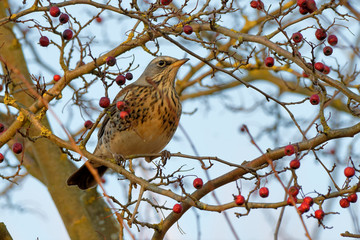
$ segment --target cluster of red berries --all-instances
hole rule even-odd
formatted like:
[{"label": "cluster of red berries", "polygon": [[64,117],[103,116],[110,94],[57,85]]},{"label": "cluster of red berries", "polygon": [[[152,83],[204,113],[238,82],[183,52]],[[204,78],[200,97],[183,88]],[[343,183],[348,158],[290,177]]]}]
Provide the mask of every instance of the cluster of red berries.
[{"label": "cluster of red berries", "polygon": [[[120,74],[115,78],[115,82],[120,86],[124,85],[126,82],[126,80],[130,80],[129,81],[133,79],[133,74],[131,73],[127,73],[124,75]],[[110,56],[106,58],[106,64],[109,66],[114,66],[116,63],[116,58],[111,56]]]},{"label": "cluster of red berries", "polygon": [[342,208],[346,208],[350,206],[350,203],[354,203],[356,202],[358,198],[356,193],[353,193],[349,195],[345,198],[342,198],[339,203]]},{"label": "cluster of red berries", "polygon": [[120,117],[121,119],[125,119],[129,114],[130,113],[130,109],[125,101],[118,101],[116,104],[117,109],[120,111]]},{"label": "cluster of red berries", "polygon": [[255,9],[260,10],[264,9],[264,3],[260,0],[254,0],[250,2],[250,6]]},{"label": "cluster of red berries", "polygon": [[[355,193],[353,193],[349,195],[345,198],[342,198],[339,202],[340,206],[343,208],[348,208],[350,205],[350,203],[355,203],[357,200],[357,194]],[[344,175],[348,178],[350,178],[354,176],[355,174],[355,169],[352,167],[346,167],[344,170]]]},{"label": "cluster of red berries", "polygon": [[[333,34],[328,36],[327,41],[330,46],[325,46],[323,49],[323,51],[324,55],[329,56],[333,53],[333,50],[331,46],[336,46],[338,42],[338,39],[336,35]],[[326,39],[327,35],[326,31],[323,29],[321,28],[316,30],[315,35],[318,40],[322,41]]]},{"label": "cluster of red berries", "polygon": [[[59,17],[59,22],[62,24],[64,24],[68,22],[69,20],[69,15],[65,13],[61,13],[60,9],[56,6],[52,6],[49,11],[49,12],[52,17]],[[73,31],[69,29],[67,29],[63,32],[62,36],[64,40],[71,40],[73,36]],[[40,46],[45,47],[47,47],[48,46],[50,42],[49,38],[45,36],[41,36],[39,42]]]},{"label": "cluster of red berries", "polygon": [[[297,195],[299,194],[299,188],[296,186],[291,186],[288,190],[289,198],[288,196],[287,203],[289,205],[296,205],[296,204],[298,201]],[[308,196],[304,198],[303,198],[302,202],[298,208],[297,206],[297,208],[301,215],[302,214],[309,211],[314,202],[313,198],[312,198]],[[315,211],[314,215],[318,220],[322,220],[325,214],[323,210],[321,209],[319,209]]]},{"label": "cluster of red berries", "polygon": [[68,22],[69,20],[69,16],[65,13],[61,13],[60,9],[56,6],[52,6],[49,11],[50,15],[53,17],[58,17],[59,15],[59,20],[61,24],[64,24]]},{"label": "cluster of red berries", "polygon": [[[293,145],[289,144],[290,145],[285,146],[284,150],[284,154],[288,156],[290,156],[294,154],[295,152],[295,147]],[[291,169],[295,169],[294,170],[299,168],[300,166],[300,160],[296,158],[292,160],[289,165]]]},{"label": "cluster of red berries", "polygon": [[317,8],[316,4],[314,0],[297,0],[297,4],[300,8],[299,7],[299,12],[304,15],[308,13],[312,13],[317,10]]},{"label": "cluster of red berries", "polygon": [[[14,143],[12,147],[12,151],[16,154],[20,154],[23,150],[23,145],[21,143],[17,142],[15,143]],[[4,156],[1,152],[0,154],[0,162],[1,164],[4,160]]]},{"label": "cluster of red berries", "polygon": [[[195,178],[193,182],[193,184],[194,188],[199,189],[201,189],[203,186],[203,180],[200,178]],[[178,214],[182,212],[182,205],[179,203],[178,203],[173,206],[173,212]]]},{"label": "cluster of red berries", "polygon": [[117,76],[115,80],[118,85],[121,86],[125,84],[126,80],[132,80],[133,78],[133,77],[132,73],[126,73],[125,76],[120,74],[120,75]]},{"label": "cluster of red berries", "polygon": [[[333,47],[334,46],[338,43],[338,39],[336,35],[329,35],[327,41],[331,46],[327,46],[324,47],[323,50],[324,55],[329,56],[333,53],[332,45]],[[329,67],[321,62],[316,62],[313,67],[324,74],[329,74],[330,72],[330,67]],[[315,35],[318,40],[322,41],[326,39],[327,35],[326,31],[321,28],[316,30]],[[298,32],[293,34],[292,38],[295,43],[301,42],[302,38],[302,34]],[[303,77],[309,77],[304,71],[303,73]],[[312,68],[312,64],[308,62],[309,67]]]},{"label": "cluster of red berries", "polygon": [[[339,202],[340,206],[343,208],[348,208],[350,205],[350,203],[355,203],[357,200],[357,194],[355,193],[351,193],[353,194],[349,194],[346,198],[342,198]],[[355,174],[355,169],[352,167],[346,167],[344,170],[344,175],[348,178],[350,178],[354,176]]]},{"label": "cluster of red berries", "polygon": [[[124,75],[121,74],[116,77],[115,82],[120,86],[124,85],[126,81],[126,80],[130,80],[129,81],[133,79],[133,74],[131,73],[127,73]],[[116,58],[111,56],[110,56],[106,58],[106,64],[109,66],[114,66],[116,63]]]}]

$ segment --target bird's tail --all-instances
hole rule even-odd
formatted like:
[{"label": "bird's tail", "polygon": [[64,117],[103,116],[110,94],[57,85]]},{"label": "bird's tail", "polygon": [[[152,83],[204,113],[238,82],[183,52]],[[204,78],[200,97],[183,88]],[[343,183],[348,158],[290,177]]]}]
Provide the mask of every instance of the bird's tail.
[{"label": "bird's tail", "polygon": [[[86,165],[84,164],[75,172],[71,175],[67,181],[67,185],[71,186],[72,185],[77,185],[79,188],[84,190],[92,187],[96,185],[97,183],[94,177],[91,173]],[[103,176],[107,169],[108,168],[104,166],[100,166],[98,167],[94,167],[96,171],[97,170],[100,177]]]}]

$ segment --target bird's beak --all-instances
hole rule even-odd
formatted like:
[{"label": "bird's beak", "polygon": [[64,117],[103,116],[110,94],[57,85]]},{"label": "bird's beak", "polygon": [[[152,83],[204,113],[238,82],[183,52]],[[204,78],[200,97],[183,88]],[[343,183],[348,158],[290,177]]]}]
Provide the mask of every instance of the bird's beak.
[{"label": "bird's beak", "polygon": [[186,63],[189,59],[190,58],[183,58],[185,59],[181,59],[171,64],[171,66],[175,67],[179,67]]}]

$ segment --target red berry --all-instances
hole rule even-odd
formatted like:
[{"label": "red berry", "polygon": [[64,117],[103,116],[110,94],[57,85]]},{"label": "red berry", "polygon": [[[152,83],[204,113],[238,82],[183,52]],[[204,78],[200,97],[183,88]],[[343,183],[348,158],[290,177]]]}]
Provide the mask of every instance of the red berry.
[{"label": "red berry", "polygon": [[235,199],[235,203],[238,205],[242,205],[245,201],[245,200],[244,196],[240,195],[237,195]]},{"label": "red berry", "polygon": [[110,56],[106,58],[106,61],[107,65],[112,66],[114,66],[116,63],[116,58],[115,58],[111,56]]},{"label": "red berry", "polygon": [[298,211],[301,213],[299,214],[303,214],[305,211],[305,210],[303,205],[301,205],[298,207]]},{"label": "red berry", "polygon": [[56,6],[52,6],[50,9],[50,15],[53,17],[58,17],[60,14],[60,9]]},{"label": "red berry", "polygon": [[295,150],[294,146],[292,145],[287,145],[284,149],[284,151],[285,155],[290,156],[293,154],[294,154]]},{"label": "red berry", "polygon": [[61,78],[61,76],[59,75],[54,75],[53,78],[54,81],[59,81]]},{"label": "red berry", "polygon": [[101,23],[102,22],[102,18],[100,17],[96,17],[95,21],[96,19],[96,22]]},{"label": "red berry", "polygon": [[269,193],[269,189],[267,187],[263,187],[259,189],[259,193],[260,197],[264,198],[268,197]]},{"label": "red berry", "polygon": [[131,73],[126,73],[125,78],[128,80],[132,80],[133,78],[133,74]]},{"label": "red berry", "polygon": [[0,124],[0,133],[4,132],[5,128],[5,127],[1,122]]},{"label": "red berry", "polygon": [[255,9],[258,8],[259,2],[256,0],[254,0],[250,2],[250,6]]},{"label": "red berry", "polygon": [[66,13],[62,13],[59,18],[60,23],[64,24],[68,22],[69,18],[69,17]]},{"label": "red berry", "polygon": [[307,203],[309,206],[312,206],[314,202],[313,199],[314,198],[309,197],[305,197],[303,200],[303,202]]},{"label": "red berry", "polygon": [[324,55],[328,56],[332,54],[333,52],[333,51],[332,47],[328,46],[324,47],[323,51]]},{"label": "red berry", "polygon": [[0,153],[0,162],[1,164],[4,160],[4,157],[2,153]]},{"label": "red berry", "polygon": [[357,201],[357,197],[358,198],[356,193],[352,193],[354,194],[350,194],[347,198],[348,201],[352,203],[355,203]]},{"label": "red berry", "polygon": [[320,98],[318,94],[313,94],[310,98],[310,102],[312,105],[316,105],[319,104],[320,100]]},{"label": "red berry", "polygon": [[330,66],[329,68],[326,64],[324,67],[324,69],[323,73],[325,74],[329,74],[330,72]]},{"label": "red berry", "polygon": [[119,108],[117,109],[121,111],[125,109],[126,105],[127,104],[123,101],[119,101],[116,103],[116,107]]},{"label": "red berry", "polygon": [[115,80],[118,85],[120,86],[124,84],[125,84],[126,80],[125,76],[121,75],[118,75]]},{"label": "red berry", "polygon": [[315,33],[315,35],[317,39],[322,41],[323,40],[327,37],[327,34],[325,30],[323,29],[317,29]]},{"label": "red berry", "polygon": [[93,124],[94,123],[90,120],[86,120],[88,121],[85,121],[84,126],[87,130],[88,129],[92,128]]},{"label": "red berry", "polygon": [[317,10],[316,4],[314,0],[306,0],[306,8],[310,14],[311,13],[312,13]]},{"label": "red berry", "polygon": [[302,214],[308,211],[309,211],[310,207],[308,204],[303,202],[298,208],[299,212]]},{"label": "red berry", "polygon": [[314,68],[315,66],[315,69],[321,72],[325,71],[324,70],[324,64],[320,62],[316,62],[318,63],[315,63]]},{"label": "red berry", "polygon": [[184,33],[188,34],[188,35],[192,34],[193,30],[193,28],[189,25],[185,25],[183,28]]},{"label": "red berry", "polygon": [[17,154],[21,153],[23,149],[23,147],[21,143],[14,143],[12,147],[13,152]]},{"label": "red berry", "polygon": [[121,119],[125,119],[129,114],[128,111],[121,111],[120,113],[120,117]]},{"label": "red berry", "polygon": [[203,185],[203,180],[200,178],[196,178],[195,180],[194,178],[193,185],[196,189],[201,189]]},{"label": "red berry", "polygon": [[309,12],[308,11],[307,8],[301,7],[299,9],[300,14],[305,15]]},{"label": "red berry", "polygon": [[307,75],[305,71],[303,71],[302,76],[306,78],[310,77],[308,76],[310,75]]},{"label": "red berry", "polygon": [[303,35],[299,32],[295,32],[297,33],[293,33],[292,38],[292,40],[296,43],[298,43],[302,41],[303,37]]},{"label": "red berry", "polygon": [[293,205],[297,203],[297,198],[293,196],[289,196],[287,200],[287,204],[289,205]]},{"label": "red berry", "polygon": [[316,62],[314,66],[315,68],[315,69],[321,72],[323,72],[325,68],[325,65],[323,63],[319,62],[317,62],[317,64]]},{"label": "red berry", "polygon": [[298,187],[294,186],[291,186],[288,191],[289,195],[294,196],[292,197],[296,197],[299,192],[299,191]]},{"label": "red berry", "polygon": [[298,169],[300,166],[300,161],[297,159],[295,159],[291,161],[289,165],[290,165],[290,168],[294,169]]},{"label": "red berry", "polygon": [[344,169],[344,173],[347,178],[349,178],[355,175],[355,169],[352,167],[347,167]]},{"label": "red berry", "polygon": [[180,204],[175,204],[173,207],[173,212],[176,213],[181,213],[182,209],[182,205]]},{"label": "red berry", "polygon": [[66,29],[63,33],[63,37],[65,40],[69,40],[72,39],[73,35],[73,34],[72,30],[68,29]]},{"label": "red berry", "polygon": [[105,108],[107,108],[110,104],[110,99],[107,97],[101,97],[99,103],[100,107]]},{"label": "red berry", "polygon": [[328,43],[332,46],[335,46],[338,42],[338,37],[337,39],[336,35],[329,35],[328,39]]},{"label": "red berry", "polygon": [[173,1],[171,0],[161,0],[161,4],[164,5],[168,5]]},{"label": "red berry", "polygon": [[342,198],[339,202],[340,206],[343,208],[348,208],[350,205],[350,203],[347,198]]},{"label": "red berry", "polygon": [[304,212],[308,212],[310,209],[310,205],[305,202],[301,203],[300,207],[302,207],[304,211]]},{"label": "red berry", "polygon": [[297,5],[300,7],[306,7],[306,0],[297,0]]},{"label": "red berry", "polygon": [[47,47],[49,45],[49,41],[48,37],[44,36],[41,36],[39,40],[39,42],[40,46],[45,47]]},{"label": "red berry", "polygon": [[258,3],[257,10],[261,10],[264,9],[264,5],[262,1],[260,0],[258,0]]},{"label": "red berry", "polygon": [[274,64],[274,59],[272,57],[268,57],[264,59],[266,60],[264,62],[267,67],[272,67]]},{"label": "red berry", "polygon": [[315,211],[315,218],[319,219],[317,220],[322,220],[324,216],[325,215],[323,210],[321,209],[319,209]]}]

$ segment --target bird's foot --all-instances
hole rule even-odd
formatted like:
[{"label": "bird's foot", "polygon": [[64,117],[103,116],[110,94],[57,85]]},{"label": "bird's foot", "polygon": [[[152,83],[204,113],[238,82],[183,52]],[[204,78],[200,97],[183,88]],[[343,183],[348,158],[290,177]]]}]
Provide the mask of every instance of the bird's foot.
[{"label": "bird's foot", "polygon": [[124,167],[126,161],[125,160],[124,156],[120,154],[113,154],[114,159],[116,164],[120,166]]},{"label": "bird's foot", "polygon": [[[168,159],[170,159],[171,155],[171,153],[169,151],[165,150],[163,150],[160,154],[162,155],[160,156],[163,166],[165,165]],[[158,157],[145,157],[145,159],[147,162],[151,162],[154,159]]]},{"label": "bird's foot", "polygon": [[161,160],[164,167],[168,159],[170,159],[171,155],[171,153],[169,151],[165,150],[164,149],[161,153]]}]

